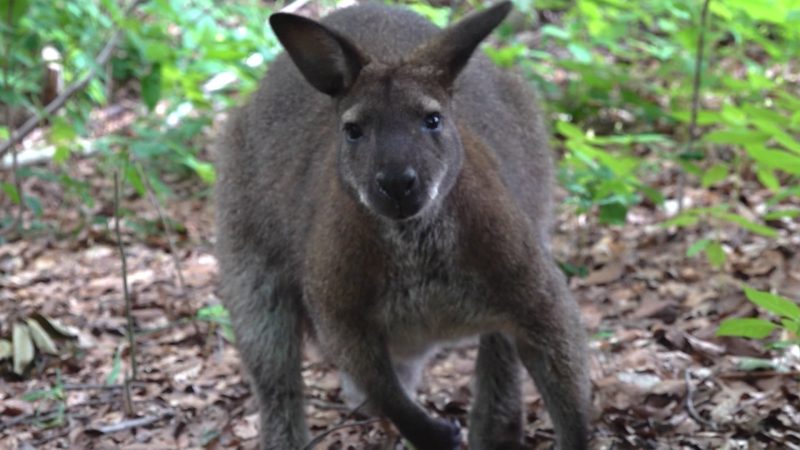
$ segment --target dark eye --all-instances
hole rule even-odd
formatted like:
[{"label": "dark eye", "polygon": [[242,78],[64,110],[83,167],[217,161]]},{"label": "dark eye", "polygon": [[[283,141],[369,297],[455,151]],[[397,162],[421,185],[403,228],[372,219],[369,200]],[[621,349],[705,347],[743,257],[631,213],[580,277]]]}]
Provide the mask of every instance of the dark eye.
[{"label": "dark eye", "polygon": [[424,126],[427,130],[432,131],[440,130],[442,121],[441,115],[437,112],[429,114],[425,116],[424,121]]},{"label": "dark eye", "polygon": [[356,124],[352,123],[346,123],[344,126],[344,130],[346,137],[349,141],[355,141],[359,139],[363,136],[363,132],[360,126]]}]

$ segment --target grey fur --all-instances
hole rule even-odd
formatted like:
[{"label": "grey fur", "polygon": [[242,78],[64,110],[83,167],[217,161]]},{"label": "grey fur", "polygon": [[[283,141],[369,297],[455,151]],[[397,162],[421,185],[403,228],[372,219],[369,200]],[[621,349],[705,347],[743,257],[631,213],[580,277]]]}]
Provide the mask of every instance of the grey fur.
[{"label": "grey fur", "polygon": [[[479,52],[465,62],[476,45],[509,11],[504,3],[472,16],[443,32],[412,12],[371,3],[338,11],[318,23],[281,13],[270,20],[292,57],[279,55],[252,100],[232,116],[219,143],[217,202],[218,245],[222,293],[236,329],[237,344],[261,408],[261,445],[264,449],[293,450],[302,448],[308,438],[303,412],[300,350],[305,329],[344,373],[348,400],[369,399],[371,409],[390,418],[404,436],[420,450],[456,449],[461,443],[455,424],[430,418],[411,398],[422,363],[437,343],[481,334],[469,438],[472,449],[496,450],[522,447],[523,428],[518,371],[520,359],[539,387],[553,421],[560,449],[586,449],[590,393],[584,334],[578,310],[549,251],[552,163],[535,98],[520,78],[497,69]],[[383,191],[383,176],[407,183],[407,190]],[[400,178],[412,168],[413,178]],[[429,118],[439,113],[441,123]]]}]

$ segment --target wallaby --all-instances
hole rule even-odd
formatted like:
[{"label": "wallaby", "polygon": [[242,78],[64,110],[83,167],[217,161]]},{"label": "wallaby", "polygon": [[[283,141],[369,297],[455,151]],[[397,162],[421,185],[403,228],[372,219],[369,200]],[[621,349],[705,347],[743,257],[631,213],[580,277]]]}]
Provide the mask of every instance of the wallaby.
[{"label": "wallaby", "polygon": [[301,350],[305,333],[312,337],[343,373],[346,396],[367,399],[369,411],[387,417],[417,450],[448,450],[462,448],[459,427],[451,421],[431,418],[412,398],[422,363],[437,343],[480,334],[474,397],[469,418],[469,446],[473,450],[523,448],[524,428],[519,373],[520,361],[532,376],[547,406],[560,449],[587,448],[590,395],[585,336],[577,307],[550,252],[552,162],[535,97],[521,79],[497,68],[475,48],[508,15],[509,1],[470,15],[443,31],[411,11],[370,3],[337,11],[318,22],[295,15],[276,13],[269,22],[286,51],[273,62],[261,86],[250,102],[231,116],[218,149],[217,219],[221,293],[231,313],[237,344],[260,405],[260,439],[262,449],[302,449],[309,439],[304,417]]}]

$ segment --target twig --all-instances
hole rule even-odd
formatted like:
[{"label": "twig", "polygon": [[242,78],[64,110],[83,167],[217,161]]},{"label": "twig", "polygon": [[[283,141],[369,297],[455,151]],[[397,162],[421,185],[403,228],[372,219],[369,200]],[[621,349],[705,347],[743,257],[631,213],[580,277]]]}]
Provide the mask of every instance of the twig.
[{"label": "twig", "polygon": [[[100,69],[103,68],[110,58],[123,31],[118,28],[116,28],[111,37],[95,59],[95,63],[91,67],[86,75],[68,87],[44,108],[42,112],[35,114],[31,117],[22,125],[13,132],[8,140],[0,145],[0,158],[2,158],[9,149],[30,134],[44,120],[62,108],[68,99],[78,92],[84,89],[88,84],[97,74]],[[125,15],[130,14],[134,8],[146,0],[135,0],[126,8]]]},{"label": "twig", "polygon": [[159,201],[155,194],[149,179],[144,172],[140,164],[134,161],[136,169],[144,183],[149,199],[156,209],[166,235],[168,244],[176,273],[180,295],[183,298],[186,294],[186,287],[172,232]]},{"label": "twig", "polygon": [[689,369],[686,369],[684,373],[686,385],[686,408],[688,413],[696,422],[713,430],[716,430],[716,424],[705,419],[699,414],[695,408],[693,401],[694,390],[694,386],[692,383]]},{"label": "twig", "polygon": [[350,408],[343,404],[335,402],[325,401],[320,399],[314,398],[307,399],[307,403],[318,409],[325,410],[330,410],[344,412],[350,412]]},{"label": "twig", "polygon": [[332,433],[345,428],[366,426],[380,421],[380,418],[371,418],[359,421],[340,423],[326,430],[315,437],[305,446],[303,450],[311,450],[324,439]]},{"label": "twig", "polygon": [[[62,389],[66,391],[93,390],[99,390],[103,391],[124,389],[124,385],[118,384],[109,385],[101,384],[64,384]],[[134,381],[130,382],[131,386],[135,386],[144,387],[148,385],[148,382],[142,381]]]},{"label": "twig", "polygon": [[372,418],[360,421],[348,422],[352,418],[366,405],[367,400],[365,400],[357,406],[346,415],[335,425],[316,436],[302,449],[305,450],[311,450],[329,435],[338,430],[349,427],[357,427],[370,424],[382,420],[379,418]]},{"label": "twig", "polygon": [[740,380],[759,379],[777,377],[800,378],[800,371],[796,370],[790,371],[781,371],[769,370],[771,371],[762,370],[760,371],[734,372],[720,373],[717,377],[724,379]]},{"label": "twig", "polygon": [[120,204],[119,195],[119,176],[118,171],[114,171],[114,206],[115,230],[117,245],[120,255],[123,286],[123,292],[126,310],[127,322],[127,329],[130,349],[131,369],[131,379],[135,380],[137,376],[136,345],[134,330],[134,325],[132,311],[132,306],[128,288],[126,259],[120,231],[120,217],[119,208]]},{"label": "twig", "polygon": [[[689,134],[685,149],[684,154],[689,154],[692,150],[697,137],[697,120],[699,105],[699,93],[701,81],[702,66],[704,54],[704,47],[706,23],[710,0],[705,0],[703,4],[701,14],[700,31],[698,39],[694,72],[692,96],[691,115],[689,129]],[[678,177],[678,183],[676,192],[678,203],[678,213],[683,212],[684,204],[684,194],[686,182],[686,174],[684,170],[680,170]]]},{"label": "twig", "polygon": [[158,421],[171,416],[174,412],[168,411],[156,416],[147,416],[139,418],[126,420],[113,424],[104,426],[94,429],[87,429],[87,432],[93,432],[99,434],[108,434],[133,428],[150,425]]}]

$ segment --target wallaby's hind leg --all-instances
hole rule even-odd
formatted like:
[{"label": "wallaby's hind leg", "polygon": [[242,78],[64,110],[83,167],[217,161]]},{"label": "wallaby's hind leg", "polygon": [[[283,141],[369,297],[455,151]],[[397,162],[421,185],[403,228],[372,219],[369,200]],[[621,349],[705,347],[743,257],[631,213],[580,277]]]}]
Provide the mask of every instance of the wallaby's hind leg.
[{"label": "wallaby's hind leg", "polygon": [[520,377],[520,367],[515,346],[508,337],[499,333],[481,335],[478,355],[475,367],[475,396],[470,410],[469,431],[469,445],[472,450],[512,450],[522,449],[523,425]]},{"label": "wallaby's hind leg", "polygon": [[254,274],[250,280],[238,279],[235,286],[229,283],[232,288],[228,294],[239,297],[228,302],[241,358],[251,378],[251,385],[258,400],[260,411],[260,428],[261,450],[298,450],[303,448],[308,441],[303,404],[303,384],[301,372],[302,326],[302,314],[299,290],[292,290],[277,282],[274,277],[266,276],[261,278]]},{"label": "wallaby's hind leg", "polygon": [[547,274],[543,277],[545,285],[537,290],[549,298],[537,298],[530,310],[524,314],[526,321],[524,329],[517,339],[516,344],[520,359],[532,377],[544,401],[552,421],[557,439],[557,448],[561,450],[582,450],[588,448],[588,425],[590,406],[590,382],[587,364],[586,337],[579,315],[577,306],[570,294],[564,278],[553,262],[543,264]]}]

